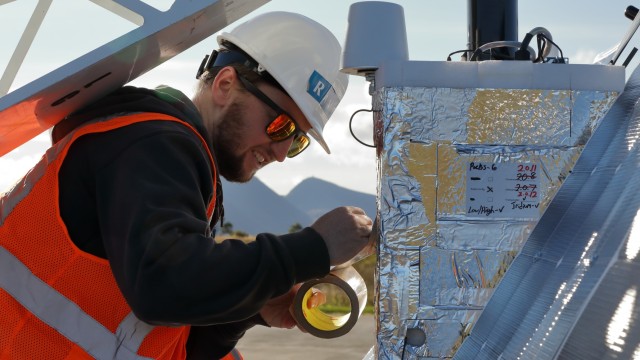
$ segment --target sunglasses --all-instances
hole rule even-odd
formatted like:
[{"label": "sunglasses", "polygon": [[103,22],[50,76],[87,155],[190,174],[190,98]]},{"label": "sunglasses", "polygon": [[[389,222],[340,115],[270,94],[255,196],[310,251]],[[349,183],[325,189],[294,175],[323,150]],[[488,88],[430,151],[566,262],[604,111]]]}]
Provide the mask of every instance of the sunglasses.
[{"label": "sunglasses", "polygon": [[310,143],[310,139],[304,132],[299,129],[297,124],[290,115],[281,108],[272,100],[252,83],[243,76],[238,73],[238,77],[246,90],[272,109],[278,114],[266,127],[266,133],[271,140],[278,142],[286,140],[293,136],[293,141],[287,153],[287,158],[292,158],[296,156],[306,149]]}]

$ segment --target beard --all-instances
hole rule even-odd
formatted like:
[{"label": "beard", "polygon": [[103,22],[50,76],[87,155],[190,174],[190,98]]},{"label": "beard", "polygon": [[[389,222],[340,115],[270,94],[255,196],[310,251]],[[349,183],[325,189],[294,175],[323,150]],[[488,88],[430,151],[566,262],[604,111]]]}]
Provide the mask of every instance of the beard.
[{"label": "beard", "polygon": [[246,132],[242,117],[242,106],[238,103],[233,102],[230,107],[227,114],[218,125],[215,134],[213,134],[213,146],[218,168],[219,174],[229,181],[234,182],[248,182],[254,176],[253,172],[247,174],[243,169],[243,156],[235,154],[234,150],[242,147],[243,137]]}]

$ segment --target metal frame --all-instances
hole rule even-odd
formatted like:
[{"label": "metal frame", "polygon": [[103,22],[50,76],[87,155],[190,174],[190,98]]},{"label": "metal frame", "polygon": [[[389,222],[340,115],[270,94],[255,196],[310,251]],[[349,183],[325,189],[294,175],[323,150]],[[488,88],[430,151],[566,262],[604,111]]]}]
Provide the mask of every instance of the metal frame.
[{"label": "metal frame", "polygon": [[[48,129],[70,113],[147,72],[268,2],[270,0],[176,0],[168,11],[161,11],[138,0],[89,0],[116,14],[140,26],[14,91],[0,97],[0,157]],[[43,20],[53,0],[40,0],[0,81],[0,93],[10,87]],[[0,0],[0,5],[8,3],[13,0]]]}]

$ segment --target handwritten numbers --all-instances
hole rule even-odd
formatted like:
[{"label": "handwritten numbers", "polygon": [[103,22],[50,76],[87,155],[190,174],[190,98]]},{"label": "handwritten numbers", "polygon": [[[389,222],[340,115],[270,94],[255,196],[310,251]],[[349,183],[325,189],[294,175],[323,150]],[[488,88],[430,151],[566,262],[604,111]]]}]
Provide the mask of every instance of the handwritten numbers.
[{"label": "handwritten numbers", "polygon": [[467,189],[466,198],[468,216],[488,218],[539,218],[540,194],[540,181],[538,175],[538,163],[507,163],[469,162],[467,169]]}]

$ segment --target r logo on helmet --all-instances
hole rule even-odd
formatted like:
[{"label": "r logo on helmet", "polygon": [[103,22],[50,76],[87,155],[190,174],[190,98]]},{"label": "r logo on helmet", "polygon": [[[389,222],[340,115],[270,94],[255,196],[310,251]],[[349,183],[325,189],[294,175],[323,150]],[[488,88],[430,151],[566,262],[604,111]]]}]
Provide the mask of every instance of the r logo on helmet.
[{"label": "r logo on helmet", "polygon": [[324,77],[314,70],[309,79],[308,89],[307,92],[319,103],[321,103],[323,99],[330,90],[332,86]]}]

